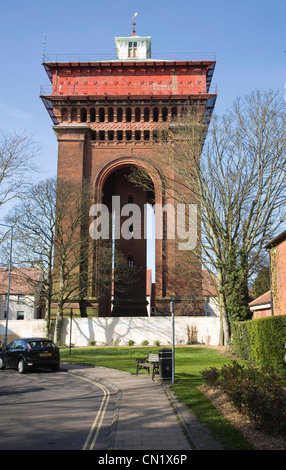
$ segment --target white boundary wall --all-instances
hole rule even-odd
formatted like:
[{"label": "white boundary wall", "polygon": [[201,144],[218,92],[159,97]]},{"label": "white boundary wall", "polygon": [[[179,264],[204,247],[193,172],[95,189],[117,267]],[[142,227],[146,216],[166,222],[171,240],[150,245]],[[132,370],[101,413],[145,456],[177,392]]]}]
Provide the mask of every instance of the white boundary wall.
[{"label": "white boundary wall", "polygon": [[[100,317],[98,318],[76,318],[72,320],[71,339],[71,343],[75,346],[88,346],[91,341],[96,341],[96,345],[127,345],[129,340],[133,340],[136,345],[141,345],[142,341],[147,340],[149,345],[153,345],[155,341],[159,341],[161,345],[171,345],[172,341],[172,317]],[[175,343],[184,345],[188,342],[187,326],[191,329],[196,327],[197,331],[197,338],[198,342],[214,346],[219,345],[219,340],[220,318],[206,316],[202,317],[194,316],[188,317],[175,317]],[[41,336],[45,336],[45,320],[8,321],[8,343],[16,337]],[[70,341],[70,319],[65,319],[63,325],[61,341],[64,344],[69,345]],[[3,343],[3,337],[5,333],[5,321],[0,321],[0,338]]]}]

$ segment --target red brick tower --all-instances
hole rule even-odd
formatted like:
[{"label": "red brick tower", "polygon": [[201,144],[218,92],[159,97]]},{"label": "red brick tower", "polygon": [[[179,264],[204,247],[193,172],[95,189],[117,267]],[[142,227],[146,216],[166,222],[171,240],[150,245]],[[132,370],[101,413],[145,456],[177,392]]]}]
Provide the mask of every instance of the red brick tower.
[{"label": "red brick tower", "polygon": [[[58,178],[65,178],[77,184],[84,180],[92,184],[98,200],[110,205],[112,196],[120,196],[121,206],[132,201],[141,208],[148,202],[148,195],[131,184],[126,177],[131,167],[143,167],[148,173],[154,185],[154,199],[156,204],[164,205],[169,200],[164,192],[164,175],[169,175],[170,169],[163,167],[158,158],[158,147],[162,146],[160,136],[162,132],[167,131],[175,118],[181,116],[186,104],[196,103],[201,107],[206,116],[210,116],[216,100],[216,93],[209,92],[215,64],[214,58],[207,60],[200,57],[185,57],[179,60],[168,58],[151,58],[151,38],[137,36],[134,28],[131,36],[115,38],[117,56],[113,59],[106,58],[95,60],[91,57],[44,60],[44,67],[52,84],[50,92],[41,92],[41,97],[51,117],[58,142]],[[197,279],[193,286],[185,285],[182,279],[178,279],[177,260],[177,251],[174,244],[164,239],[156,239],[156,315],[169,314],[169,300],[174,297],[178,302],[201,297],[201,264],[196,262]],[[118,315],[146,315],[146,239],[132,239],[120,241],[120,247],[125,254],[131,269],[133,265],[141,268],[138,280],[122,298],[121,306],[113,311],[109,297],[100,303],[99,316]],[[191,311],[177,309],[178,314],[200,314],[199,303],[194,303]],[[145,227],[142,219],[142,233]]]}]

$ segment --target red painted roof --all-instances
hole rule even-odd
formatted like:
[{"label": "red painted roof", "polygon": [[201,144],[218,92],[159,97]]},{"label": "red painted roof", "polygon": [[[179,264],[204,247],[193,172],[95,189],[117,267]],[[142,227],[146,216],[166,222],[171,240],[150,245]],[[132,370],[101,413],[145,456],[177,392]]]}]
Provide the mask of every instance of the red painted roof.
[{"label": "red painted roof", "polygon": [[251,302],[249,304],[250,307],[255,306],[266,304],[269,304],[271,301],[271,294],[270,290],[268,291]]},{"label": "red painted roof", "polygon": [[[19,268],[19,269],[11,271],[10,286],[10,294],[31,294],[35,292],[35,287],[36,283],[40,282],[41,278],[41,274],[40,270],[33,268]],[[8,268],[0,268],[0,294],[8,294]]]}]

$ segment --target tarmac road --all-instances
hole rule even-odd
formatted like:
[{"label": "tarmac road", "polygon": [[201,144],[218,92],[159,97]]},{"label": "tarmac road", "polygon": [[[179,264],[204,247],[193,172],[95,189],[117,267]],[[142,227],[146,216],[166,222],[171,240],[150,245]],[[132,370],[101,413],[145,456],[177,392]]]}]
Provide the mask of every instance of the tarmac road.
[{"label": "tarmac road", "polygon": [[62,368],[57,372],[51,372],[45,369],[29,372],[23,375],[11,369],[0,370],[0,450],[89,450],[108,449],[110,430],[114,410],[115,392],[109,389],[102,383],[68,374]]}]

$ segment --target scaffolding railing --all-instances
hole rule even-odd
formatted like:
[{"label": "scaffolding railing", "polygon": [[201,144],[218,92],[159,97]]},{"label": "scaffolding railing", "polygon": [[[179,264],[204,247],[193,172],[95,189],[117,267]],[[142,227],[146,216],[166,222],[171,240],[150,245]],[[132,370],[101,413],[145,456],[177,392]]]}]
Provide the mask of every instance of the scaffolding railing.
[{"label": "scaffolding railing", "polygon": [[122,60],[117,57],[115,53],[109,54],[105,53],[101,54],[83,54],[79,53],[65,54],[59,54],[43,55],[43,64],[60,63],[76,63],[91,62],[114,61],[124,62],[126,61],[137,62],[160,61],[216,61],[216,54],[213,52],[191,52],[189,53],[156,53],[152,54],[152,58],[146,59],[130,58]]}]

